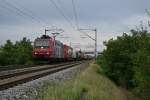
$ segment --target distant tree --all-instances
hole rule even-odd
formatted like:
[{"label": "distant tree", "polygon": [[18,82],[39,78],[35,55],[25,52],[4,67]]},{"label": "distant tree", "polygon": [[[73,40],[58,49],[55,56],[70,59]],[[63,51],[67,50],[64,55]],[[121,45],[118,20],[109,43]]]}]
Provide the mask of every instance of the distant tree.
[{"label": "distant tree", "polygon": [[1,53],[0,57],[1,55],[0,60],[1,58],[0,62],[2,65],[13,64],[15,64],[15,59],[14,61],[15,55],[14,56],[15,48],[13,44],[10,40],[7,40],[5,45],[1,48]]},{"label": "distant tree", "polygon": [[29,40],[25,38],[24,37],[21,41],[17,42],[16,42],[15,46],[16,50],[17,51],[15,55],[16,55],[16,59],[15,59],[17,64],[28,64],[32,63],[32,46],[30,40]]},{"label": "distant tree", "polygon": [[22,64],[31,64],[33,63],[32,56],[32,46],[30,40],[29,40],[25,38],[24,37],[21,41],[17,41],[14,45],[10,40],[7,40],[5,45],[1,47],[0,52],[0,65],[7,65]]}]

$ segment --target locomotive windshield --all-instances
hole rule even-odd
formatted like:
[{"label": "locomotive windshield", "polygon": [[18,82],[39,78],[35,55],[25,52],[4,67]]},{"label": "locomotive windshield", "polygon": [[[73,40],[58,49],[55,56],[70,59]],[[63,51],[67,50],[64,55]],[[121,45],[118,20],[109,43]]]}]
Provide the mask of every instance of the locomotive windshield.
[{"label": "locomotive windshield", "polygon": [[34,46],[37,48],[48,48],[49,46],[49,40],[47,39],[37,39],[39,40],[35,40],[35,42]]}]

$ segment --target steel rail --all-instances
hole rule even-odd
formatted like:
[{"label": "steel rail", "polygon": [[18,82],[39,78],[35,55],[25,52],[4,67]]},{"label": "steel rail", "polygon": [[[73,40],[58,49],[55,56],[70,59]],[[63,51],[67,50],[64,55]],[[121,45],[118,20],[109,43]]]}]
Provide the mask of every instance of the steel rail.
[{"label": "steel rail", "polygon": [[5,90],[6,89],[17,85],[20,84],[33,80],[47,75],[50,74],[55,73],[62,70],[76,66],[81,64],[85,62],[86,61],[79,61],[81,62],[77,62],[70,64],[62,65],[58,67],[51,67],[48,69],[35,71],[35,72],[28,73],[20,75],[19,74],[15,76],[12,76],[12,77],[1,80],[0,81],[0,91],[3,90]]},{"label": "steel rail", "polygon": [[72,62],[67,62],[69,63],[54,64],[50,65],[46,65],[33,67],[19,69],[4,71],[0,72],[0,80],[14,76],[20,75],[24,74],[29,73],[40,70],[45,70],[51,68],[58,67],[64,65],[72,64]]}]

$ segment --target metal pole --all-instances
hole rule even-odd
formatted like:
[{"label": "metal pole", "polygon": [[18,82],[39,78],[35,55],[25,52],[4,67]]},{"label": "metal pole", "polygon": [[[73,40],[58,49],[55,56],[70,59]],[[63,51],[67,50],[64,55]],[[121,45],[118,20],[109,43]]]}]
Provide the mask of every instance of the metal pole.
[{"label": "metal pole", "polygon": [[45,28],[45,34],[46,36],[46,31],[47,31]]},{"label": "metal pole", "polygon": [[96,32],[95,33],[95,38],[93,38],[87,34],[85,33],[83,33],[91,39],[95,41],[95,46],[94,55],[96,60],[97,56],[97,28],[94,29],[78,29],[81,30],[88,30]]},{"label": "metal pole", "polygon": [[95,30],[95,60],[97,57],[97,29],[95,28],[94,32]]}]

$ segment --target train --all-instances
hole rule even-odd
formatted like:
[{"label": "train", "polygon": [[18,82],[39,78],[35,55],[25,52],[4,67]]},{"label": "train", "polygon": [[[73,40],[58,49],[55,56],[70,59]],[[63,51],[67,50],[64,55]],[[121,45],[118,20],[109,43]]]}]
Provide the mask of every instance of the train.
[{"label": "train", "polygon": [[47,35],[42,35],[42,36],[35,39],[33,45],[32,54],[34,58],[35,59],[42,60],[57,61],[64,61],[79,60],[89,59],[90,58],[86,55],[84,55],[84,54],[81,50],[77,51],[75,51],[72,47],[57,40],[54,40],[56,39]]}]

